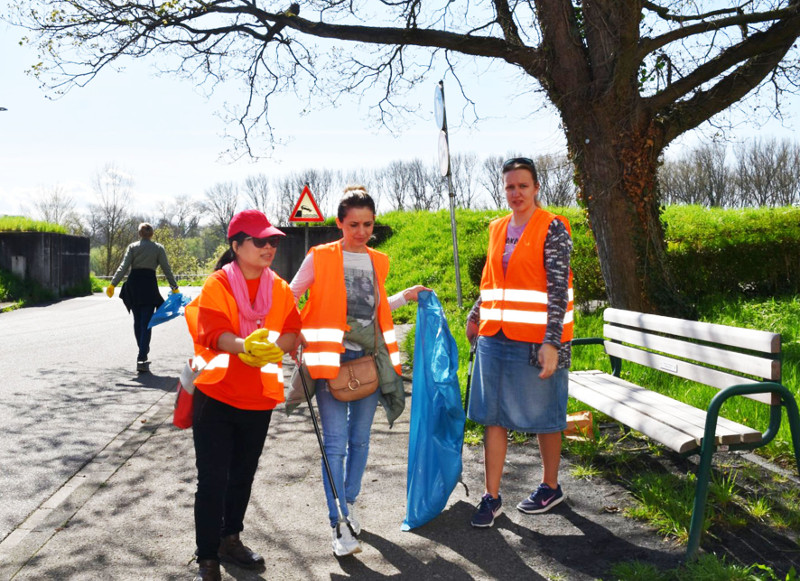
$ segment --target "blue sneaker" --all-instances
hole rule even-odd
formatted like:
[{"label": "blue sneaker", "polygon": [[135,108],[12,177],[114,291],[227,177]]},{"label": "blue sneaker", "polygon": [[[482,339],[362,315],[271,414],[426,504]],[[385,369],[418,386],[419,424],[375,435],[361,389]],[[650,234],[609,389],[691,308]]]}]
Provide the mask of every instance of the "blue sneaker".
[{"label": "blue sneaker", "polygon": [[492,497],[488,492],[483,496],[471,519],[471,523],[472,527],[487,528],[493,525],[495,517],[502,513],[502,498],[499,494],[497,498]]},{"label": "blue sneaker", "polygon": [[535,492],[531,493],[530,496],[519,503],[516,508],[520,511],[527,514],[537,514],[547,512],[565,499],[560,485],[554,490],[546,484],[542,482]]}]

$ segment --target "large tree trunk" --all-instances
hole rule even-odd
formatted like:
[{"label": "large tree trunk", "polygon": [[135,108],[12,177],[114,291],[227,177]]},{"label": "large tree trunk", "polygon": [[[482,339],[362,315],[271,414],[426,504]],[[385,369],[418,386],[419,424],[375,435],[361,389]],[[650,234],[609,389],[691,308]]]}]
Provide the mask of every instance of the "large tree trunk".
[{"label": "large tree trunk", "polygon": [[597,244],[598,253],[610,306],[645,312],[688,316],[692,311],[683,300],[671,274],[666,258],[664,236],[655,184],[659,137],[653,133],[652,125],[646,125],[644,129],[625,132],[583,128],[592,134],[575,131],[576,139],[570,141],[569,146],[575,163],[580,195],[586,207]]}]

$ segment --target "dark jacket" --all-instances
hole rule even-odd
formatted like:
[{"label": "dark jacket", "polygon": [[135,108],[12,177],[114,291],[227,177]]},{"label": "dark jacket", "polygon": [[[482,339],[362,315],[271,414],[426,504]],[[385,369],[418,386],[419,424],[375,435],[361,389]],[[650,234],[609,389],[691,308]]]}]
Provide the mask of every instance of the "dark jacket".
[{"label": "dark jacket", "polygon": [[120,292],[120,296],[129,312],[133,307],[149,305],[154,305],[157,309],[164,301],[159,291],[155,270],[145,268],[140,269],[132,269],[126,281],[123,285]]}]

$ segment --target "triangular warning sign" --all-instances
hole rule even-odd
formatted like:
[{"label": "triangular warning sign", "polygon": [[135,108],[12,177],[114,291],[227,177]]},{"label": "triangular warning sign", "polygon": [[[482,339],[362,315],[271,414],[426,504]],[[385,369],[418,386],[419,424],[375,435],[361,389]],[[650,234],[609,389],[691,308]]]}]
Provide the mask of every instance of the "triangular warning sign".
[{"label": "triangular warning sign", "polygon": [[307,183],[303,189],[302,193],[297,203],[292,210],[289,220],[291,222],[323,222],[324,218],[315,201]]}]

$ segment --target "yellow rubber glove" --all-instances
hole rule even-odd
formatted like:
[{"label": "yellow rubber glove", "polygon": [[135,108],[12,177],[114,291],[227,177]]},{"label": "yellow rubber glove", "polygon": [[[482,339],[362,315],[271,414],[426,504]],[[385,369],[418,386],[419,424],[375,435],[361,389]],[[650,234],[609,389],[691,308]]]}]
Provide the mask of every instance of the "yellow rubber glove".
[{"label": "yellow rubber glove", "polygon": [[261,357],[259,357],[245,353],[239,353],[238,356],[244,363],[250,366],[260,368],[266,365],[266,364],[270,362]]},{"label": "yellow rubber glove", "polygon": [[249,335],[245,339],[244,343],[244,347],[246,352],[251,352],[251,346],[253,342],[264,342],[268,341],[269,330],[264,328],[259,328],[254,331]]},{"label": "yellow rubber glove", "polygon": [[[277,363],[283,358],[284,352],[276,345],[268,340],[269,330],[261,328],[255,331],[248,336],[244,342],[244,346],[246,354],[262,360],[266,363]],[[243,359],[246,363],[248,361]]]},{"label": "yellow rubber glove", "polygon": [[174,288],[173,290],[172,288],[172,293],[175,294],[179,294],[180,292],[179,288]]},{"label": "yellow rubber glove", "polygon": [[106,293],[109,298],[113,298],[114,294],[115,286],[111,284],[109,284],[106,289]]},{"label": "yellow rubber glove", "polygon": [[250,351],[248,351],[248,354],[264,360],[269,363],[276,363],[282,360],[284,353],[278,346],[270,342],[252,342]]}]

